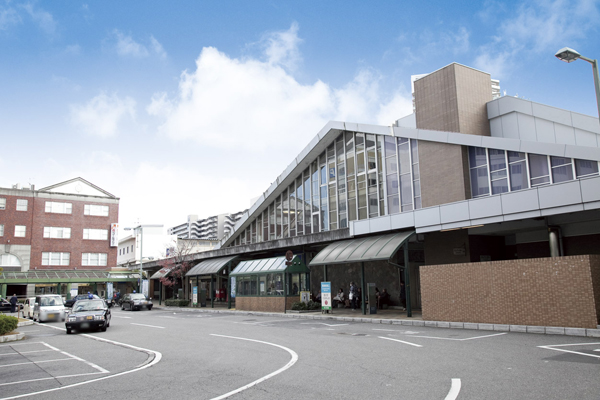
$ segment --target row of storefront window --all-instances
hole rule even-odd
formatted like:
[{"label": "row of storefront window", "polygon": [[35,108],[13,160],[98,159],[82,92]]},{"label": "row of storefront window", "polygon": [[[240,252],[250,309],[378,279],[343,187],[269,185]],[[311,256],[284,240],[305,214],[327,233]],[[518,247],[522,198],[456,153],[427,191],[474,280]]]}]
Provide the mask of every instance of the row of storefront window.
[{"label": "row of storefront window", "polygon": [[[232,277],[235,282],[236,296],[284,296],[299,295],[301,291],[305,291],[310,290],[309,285],[308,273],[290,273],[286,274],[281,272],[273,273],[248,275]],[[285,276],[287,276],[287,282],[285,282]]]}]

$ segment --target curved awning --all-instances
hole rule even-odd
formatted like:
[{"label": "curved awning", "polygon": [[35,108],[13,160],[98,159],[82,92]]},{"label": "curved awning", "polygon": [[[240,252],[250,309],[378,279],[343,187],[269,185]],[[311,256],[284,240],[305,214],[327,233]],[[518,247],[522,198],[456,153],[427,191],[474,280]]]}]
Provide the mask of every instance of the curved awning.
[{"label": "curved awning", "polygon": [[318,253],[309,264],[310,266],[325,265],[330,265],[346,263],[389,260],[398,250],[416,231],[411,230],[397,233],[375,236],[354,239],[335,242],[329,245]]},{"label": "curved awning", "polygon": [[162,268],[153,274],[150,278],[151,279],[159,279],[168,276],[171,272],[174,267],[165,267],[163,268]]},{"label": "curved awning", "polygon": [[226,267],[228,263],[234,260],[240,256],[236,255],[233,256],[223,257],[203,261],[198,264],[191,269],[185,276],[193,276],[206,275],[219,274],[222,269]]},{"label": "curved awning", "polygon": [[300,256],[294,256],[291,262],[287,262],[286,256],[278,257],[265,259],[251,260],[240,262],[233,272],[232,270],[231,276],[270,273],[280,273],[284,272],[291,273],[307,273],[311,271],[306,266]]}]

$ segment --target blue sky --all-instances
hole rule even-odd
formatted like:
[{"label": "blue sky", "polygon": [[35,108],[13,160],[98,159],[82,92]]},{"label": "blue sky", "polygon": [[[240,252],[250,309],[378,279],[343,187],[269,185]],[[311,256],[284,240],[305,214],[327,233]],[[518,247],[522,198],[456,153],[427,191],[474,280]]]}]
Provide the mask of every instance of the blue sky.
[{"label": "blue sky", "polygon": [[483,70],[499,80],[503,93],[589,115],[597,116],[591,64],[581,61],[570,64],[558,61],[553,54],[566,45],[591,58],[600,58],[600,1],[511,1],[457,2],[435,1],[413,2],[383,1],[163,1],[25,2],[0,0],[0,130],[3,142],[0,158],[0,187],[31,183],[39,188],[80,176],[121,198],[120,222],[123,227],[136,223],[174,225],[184,222],[189,213],[202,217],[249,208],[251,199],[260,196],[329,119],[387,125],[411,112],[410,75],[432,72],[454,61]]}]

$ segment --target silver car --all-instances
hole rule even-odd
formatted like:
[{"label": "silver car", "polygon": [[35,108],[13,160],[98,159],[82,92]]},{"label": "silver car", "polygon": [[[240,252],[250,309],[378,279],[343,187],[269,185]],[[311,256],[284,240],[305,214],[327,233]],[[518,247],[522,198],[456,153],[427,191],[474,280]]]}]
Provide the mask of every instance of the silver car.
[{"label": "silver car", "polygon": [[66,313],[62,297],[56,294],[51,294],[47,295],[36,295],[33,313],[33,319],[41,322],[53,320],[58,320],[65,321]]}]

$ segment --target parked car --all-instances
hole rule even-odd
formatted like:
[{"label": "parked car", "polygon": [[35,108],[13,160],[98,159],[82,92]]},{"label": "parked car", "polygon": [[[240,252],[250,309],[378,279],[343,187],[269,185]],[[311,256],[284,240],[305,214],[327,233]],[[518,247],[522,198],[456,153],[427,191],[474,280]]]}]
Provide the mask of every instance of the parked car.
[{"label": "parked car", "polygon": [[121,306],[121,310],[141,310],[144,308],[151,310],[153,306],[151,299],[148,299],[144,294],[140,293],[130,293],[126,294],[122,297]]},{"label": "parked car", "polygon": [[[68,308],[72,308],[72,307],[76,301],[90,298],[88,294],[79,294],[69,300],[66,300],[64,305]],[[92,295],[93,299],[100,299],[100,297],[96,295]]]},{"label": "parked car", "polygon": [[41,322],[52,320],[65,320],[66,313],[62,297],[56,294],[51,294],[47,295],[36,295],[33,312],[33,320]]},{"label": "parked car", "polygon": [[78,331],[90,329],[100,330],[104,332],[110,325],[111,313],[106,303],[103,299],[82,299],[84,300],[79,300],[74,304],[65,324],[67,334],[71,334],[73,329]]},{"label": "parked car", "polygon": [[33,319],[35,301],[36,297],[28,297],[30,298],[26,298],[26,299],[23,306],[23,314],[25,318],[28,318]]}]

